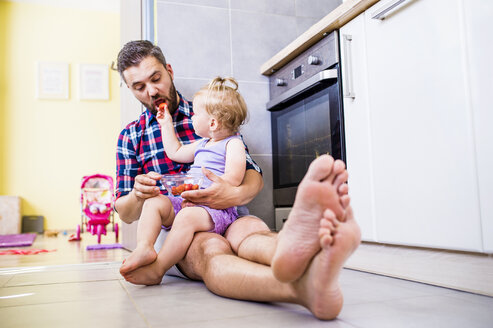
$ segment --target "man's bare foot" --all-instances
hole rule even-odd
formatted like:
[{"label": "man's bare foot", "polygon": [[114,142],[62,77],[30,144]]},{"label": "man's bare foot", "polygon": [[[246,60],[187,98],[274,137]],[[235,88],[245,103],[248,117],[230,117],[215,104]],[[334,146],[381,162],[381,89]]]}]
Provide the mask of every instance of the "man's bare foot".
[{"label": "man's bare foot", "polygon": [[138,245],[137,247],[130,255],[127,259],[125,259],[120,269],[120,273],[123,277],[130,272],[135,270],[143,266],[153,263],[157,259],[157,254],[152,245],[147,246],[145,245]]},{"label": "man's bare foot", "polygon": [[276,249],[271,265],[275,278],[283,282],[291,282],[297,280],[304,273],[309,262],[320,249],[320,243],[318,239],[318,232],[320,225],[320,219],[326,209],[331,209],[339,221],[345,221],[345,210],[341,202],[339,190],[347,178],[344,162],[338,160],[334,162],[333,158],[324,154],[313,161],[298,188],[293,208],[288,218],[279,234]]},{"label": "man's bare foot", "polygon": [[158,261],[155,261],[150,264],[143,266],[139,267],[139,268],[128,273],[124,276],[125,280],[131,283],[139,285],[157,285],[161,283],[163,277],[165,272],[162,272],[158,263]]},{"label": "man's bare foot", "polygon": [[[334,319],[341,311],[343,303],[343,296],[339,284],[339,275],[346,260],[356,249],[360,243],[361,235],[359,227],[354,219],[351,207],[348,205],[346,219],[344,222],[337,222],[334,214],[327,210],[320,222],[319,236],[318,240],[320,244],[321,248],[320,252],[316,255],[303,276],[297,281],[292,284],[297,292],[298,300],[314,314],[318,318],[324,320]],[[330,226],[335,223],[338,227],[333,231]]]}]

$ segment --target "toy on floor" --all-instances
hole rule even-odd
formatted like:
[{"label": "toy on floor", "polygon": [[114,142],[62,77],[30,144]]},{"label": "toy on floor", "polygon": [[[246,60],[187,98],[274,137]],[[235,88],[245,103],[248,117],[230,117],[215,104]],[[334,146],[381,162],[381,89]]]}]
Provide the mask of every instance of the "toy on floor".
[{"label": "toy on floor", "polygon": [[31,246],[36,238],[37,237],[36,233],[23,233],[21,234],[16,234],[0,235],[0,247],[18,247]]},{"label": "toy on floor", "polygon": [[84,230],[84,226],[93,235],[97,235],[99,245],[101,242],[101,236],[107,234],[106,226],[111,222],[115,236],[117,242],[118,240],[118,224],[114,222],[114,189],[113,178],[109,176],[100,174],[97,174],[83,177],[81,185],[81,224],[77,226],[76,234],[69,237],[69,241],[80,240],[80,235]]},{"label": "toy on floor", "polygon": [[59,232],[56,230],[46,230],[44,233],[45,236],[48,237],[57,237]]},{"label": "toy on floor", "polygon": [[0,250],[0,255],[35,255],[41,253],[53,252],[57,250],[55,249],[51,250],[43,249],[7,249],[9,250],[1,251]]},{"label": "toy on floor", "polygon": [[109,249],[116,249],[123,248],[123,246],[121,244],[117,243],[113,244],[106,244],[88,245],[86,248],[86,250],[92,250]]}]

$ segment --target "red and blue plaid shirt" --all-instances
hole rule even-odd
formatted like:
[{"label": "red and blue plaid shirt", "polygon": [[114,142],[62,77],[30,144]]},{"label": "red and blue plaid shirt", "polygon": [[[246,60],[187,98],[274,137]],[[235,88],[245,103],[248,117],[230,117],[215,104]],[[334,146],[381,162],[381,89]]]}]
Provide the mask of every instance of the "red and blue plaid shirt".
[{"label": "red and blue plaid shirt", "polygon": [[[116,162],[117,166],[116,171],[116,198],[126,195],[133,189],[135,178],[138,175],[148,173],[152,171],[162,174],[185,172],[190,168],[190,163],[181,163],[175,162],[168,158],[165,153],[162,142],[161,128],[155,116],[147,110],[140,115],[139,119],[127,125],[120,134],[118,140]],[[180,101],[178,109],[172,114],[176,135],[182,144],[188,144],[200,138],[194,131],[191,118],[193,115],[192,103],[187,101],[179,93]],[[254,169],[261,174],[261,169],[251,158],[245,145],[247,158],[246,169]],[[167,194],[166,190],[158,180],[157,184],[160,188],[162,194]]]}]

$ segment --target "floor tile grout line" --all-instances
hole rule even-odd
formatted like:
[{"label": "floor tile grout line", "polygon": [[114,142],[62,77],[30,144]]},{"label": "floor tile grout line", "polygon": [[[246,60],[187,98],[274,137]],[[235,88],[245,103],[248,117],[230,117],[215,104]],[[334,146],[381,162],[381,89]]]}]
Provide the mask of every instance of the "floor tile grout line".
[{"label": "floor tile grout line", "polygon": [[54,265],[43,266],[23,267],[0,268],[0,275],[21,274],[36,272],[51,271],[55,271],[59,269],[63,269],[70,268],[85,268],[88,270],[92,270],[101,269],[101,267],[105,266],[107,267],[114,264],[120,265],[120,261],[115,261],[111,262],[103,262],[81,263],[68,264]]},{"label": "floor tile grout line", "polygon": [[447,289],[448,291],[461,292],[467,293],[480,296],[493,297],[491,294],[481,293],[476,290],[470,290],[455,288],[453,286],[449,286],[444,284],[443,285],[439,285],[429,282],[419,280],[415,280],[395,275],[390,274],[386,274],[374,271],[370,271],[365,269],[361,269],[348,267],[344,267],[344,269],[369,274],[386,278],[390,278],[402,281],[419,284],[442,289]]},{"label": "floor tile grout line", "polygon": [[116,281],[121,281],[121,279],[115,278],[111,279],[105,279],[91,280],[71,281],[56,282],[50,283],[41,283],[23,284],[8,286],[4,286],[1,288],[11,288],[19,287],[40,286],[47,286],[54,285],[67,284],[88,283],[95,282]]},{"label": "floor tile grout line", "polygon": [[119,283],[122,288],[123,288],[127,295],[137,312],[142,318],[144,321],[147,327],[151,328],[152,327],[147,319],[140,309],[140,308],[135,301],[126,287],[122,282],[122,280],[118,280]]},{"label": "floor tile grout line", "polygon": [[6,283],[2,284],[1,288],[5,288],[8,284],[16,275],[15,274],[13,275],[6,281],[4,282]]},{"label": "floor tile grout line", "polygon": [[358,325],[355,325],[355,324],[347,320],[338,318],[337,316],[335,320],[337,320],[344,323],[345,324],[351,326],[349,327],[358,328],[365,328]]}]

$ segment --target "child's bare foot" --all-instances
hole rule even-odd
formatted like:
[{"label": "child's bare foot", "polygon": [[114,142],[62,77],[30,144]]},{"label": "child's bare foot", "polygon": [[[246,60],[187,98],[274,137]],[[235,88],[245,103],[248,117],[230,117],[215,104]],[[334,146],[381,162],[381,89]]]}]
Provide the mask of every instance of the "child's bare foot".
[{"label": "child's bare foot", "polygon": [[138,245],[137,247],[130,255],[127,259],[125,259],[120,268],[120,273],[123,277],[130,272],[135,270],[140,267],[150,264],[156,260],[157,254],[152,245]]},{"label": "child's bare foot", "polygon": [[320,249],[320,242],[317,237],[320,225],[320,219],[327,208],[333,211],[339,221],[345,221],[345,212],[338,189],[346,190],[342,186],[347,178],[347,174],[344,163],[340,160],[334,161],[332,157],[325,155],[319,157],[312,162],[307,173],[298,188],[294,205],[287,220],[279,234],[275,253],[271,264],[274,275],[281,282],[291,282],[301,277],[312,258]]},{"label": "child's bare foot", "polygon": [[161,271],[158,261],[155,261],[150,264],[140,267],[128,273],[124,276],[125,280],[131,283],[139,285],[156,285],[161,283],[163,277],[165,272]]},{"label": "child's bare foot", "polygon": [[[344,263],[347,259],[356,249],[360,243],[361,235],[359,227],[354,219],[351,207],[348,204],[346,219],[344,222],[336,222],[334,213],[329,210],[324,212],[324,216],[320,222],[319,235],[317,239],[319,241],[321,248],[320,252],[314,257],[307,270],[299,280],[293,283],[293,286],[297,292],[302,305],[306,306],[316,317],[323,320],[327,320],[335,318],[342,309],[343,301],[343,296],[340,288],[338,279]],[[328,228],[335,222],[337,226],[335,230]]]}]

